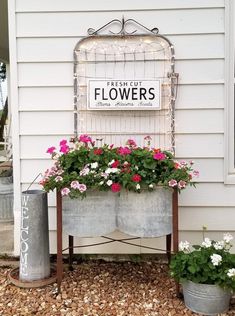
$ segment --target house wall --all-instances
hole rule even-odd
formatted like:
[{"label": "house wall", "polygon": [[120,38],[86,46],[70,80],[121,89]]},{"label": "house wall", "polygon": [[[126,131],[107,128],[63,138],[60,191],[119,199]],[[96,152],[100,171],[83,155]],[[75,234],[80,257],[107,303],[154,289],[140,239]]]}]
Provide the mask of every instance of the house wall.
[{"label": "house wall", "polygon": [[[123,14],[126,18],[133,18],[150,28],[158,27],[161,33],[169,38],[175,46],[176,54],[176,70],[180,75],[178,97],[176,104],[176,156],[180,159],[193,159],[201,174],[198,180],[197,189],[189,188],[180,194],[179,200],[180,210],[180,238],[196,243],[202,239],[202,226],[207,225],[210,236],[215,238],[225,231],[234,232],[235,214],[234,210],[235,202],[234,185],[224,185],[224,118],[225,98],[224,94],[225,64],[225,5],[223,0],[158,0],[114,1],[102,0],[98,1],[56,0],[16,0],[9,10],[12,25],[15,25],[15,35],[11,46],[16,45],[16,56],[11,51],[11,55],[15,77],[13,93],[15,102],[12,106],[15,123],[15,173],[15,254],[19,254],[20,200],[20,192],[28,187],[34,178],[51,164],[46,153],[46,148],[57,143],[62,138],[73,135],[73,49],[78,40],[85,35],[89,27],[96,29],[112,19],[120,19]],[[131,253],[148,252],[140,247],[132,247],[124,245],[106,245],[88,249],[81,249],[83,253]],[[55,195],[49,194],[49,216],[51,247],[51,252],[56,252],[56,222]],[[164,243],[164,238],[137,241],[139,245],[144,244],[161,247]],[[91,239],[80,239],[79,243],[91,242]],[[113,235],[120,236],[120,232]]]}]

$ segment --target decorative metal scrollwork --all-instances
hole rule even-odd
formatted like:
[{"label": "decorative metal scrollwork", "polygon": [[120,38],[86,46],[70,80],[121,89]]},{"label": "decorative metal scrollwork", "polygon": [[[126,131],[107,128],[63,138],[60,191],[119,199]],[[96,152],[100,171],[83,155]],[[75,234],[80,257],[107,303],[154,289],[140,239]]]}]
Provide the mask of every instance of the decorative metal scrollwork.
[{"label": "decorative metal scrollwork", "polygon": [[136,30],[129,32],[126,29],[126,28],[128,24],[135,24],[146,31],[155,35],[159,33],[159,29],[156,27],[155,27],[152,29],[150,29],[145,26],[134,19],[129,19],[125,20],[123,16],[121,20],[117,19],[114,19],[104,25],[98,29],[96,30],[92,28],[89,28],[87,32],[88,32],[88,35],[98,35],[99,32],[106,29],[109,26],[116,23],[120,24],[121,29],[117,32],[112,32],[114,31],[109,30],[109,33],[113,35],[132,35],[136,33],[138,31]]}]

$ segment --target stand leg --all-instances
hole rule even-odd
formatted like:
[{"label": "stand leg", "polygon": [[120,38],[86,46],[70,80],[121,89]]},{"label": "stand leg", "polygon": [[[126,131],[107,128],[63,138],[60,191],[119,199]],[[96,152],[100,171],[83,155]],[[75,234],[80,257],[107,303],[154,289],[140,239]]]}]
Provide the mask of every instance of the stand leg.
[{"label": "stand leg", "polygon": [[171,255],[171,246],[172,234],[168,234],[167,236],[166,234],[166,244],[167,254],[168,264],[170,263]]},{"label": "stand leg", "polygon": [[[178,245],[179,241],[178,230],[178,194],[177,189],[174,189],[173,196],[173,207],[172,205],[173,211],[173,251],[174,253],[178,252]],[[180,297],[179,284],[180,283],[176,282],[176,293],[177,297]]]},{"label": "stand leg", "polygon": [[62,278],[63,270],[62,251],[62,199],[61,194],[58,190],[57,193],[57,279],[58,293],[60,293],[61,287]]},{"label": "stand leg", "polygon": [[73,251],[74,241],[74,237],[70,235],[69,236],[69,270],[72,271],[73,271],[73,267],[72,265],[73,259]]}]

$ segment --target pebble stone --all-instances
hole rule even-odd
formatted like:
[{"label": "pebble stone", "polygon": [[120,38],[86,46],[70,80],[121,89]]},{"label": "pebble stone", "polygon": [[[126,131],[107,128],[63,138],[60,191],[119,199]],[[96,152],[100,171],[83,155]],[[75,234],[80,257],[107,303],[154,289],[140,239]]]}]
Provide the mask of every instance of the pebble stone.
[{"label": "pebble stone", "polygon": [[[128,262],[116,262],[88,261],[74,266],[74,271],[65,271],[61,289],[61,294],[58,294],[56,289],[57,283],[44,288],[34,289],[22,289],[10,284],[7,277],[10,270],[9,268],[0,268],[0,316],[31,316],[35,315],[42,316],[59,316],[63,315],[70,316],[182,316],[198,315],[189,311],[185,306],[182,300],[178,299],[175,294],[175,285],[173,280],[169,276],[168,266],[157,261],[136,263]],[[235,316],[235,306],[231,305],[230,312],[219,316]]]}]

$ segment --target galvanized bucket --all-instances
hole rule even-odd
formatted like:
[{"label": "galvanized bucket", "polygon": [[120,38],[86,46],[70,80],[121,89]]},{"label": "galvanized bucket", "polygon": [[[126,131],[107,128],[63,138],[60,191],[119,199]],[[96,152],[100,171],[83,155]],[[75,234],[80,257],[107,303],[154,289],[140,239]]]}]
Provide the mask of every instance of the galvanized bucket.
[{"label": "galvanized bucket", "polygon": [[231,296],[231,292],[225,290],[216,285],[198,284],[189,281],[182,283],[185,304],[187,308],[196,313],[200,313],[206,315],[216,315],[221,313],[225,313],[229,309],[229,305]]},{"label": "galvanized bucket", "polygon": [[0,222],[11,221],[13,221],[13,180],[12,176],[8,177],[0,177]]},{"label": "galvanized bucket", "polygon": [[87,197],[83,199],[72,199],[68,197],[63,197],[62,201],[63,215],[63,228],[66,233],[73,236],[86,237],[92,237],[99,236],[113,232],[116,228],[116,215],[117,195],[112,192],[105,192],[89,191]]},{"label": "galvanized bucket", "polygon": [[49,277],[50,273],[49,239],[48,220],[48,208],[47,193],[41,190],[29,190],[22,192],[21,226],[20,253],[20,271],[19,276],[21,281],[31,281],[43,279]]},{"label": "galvanized bucket", "polygon": [[117,225],[119,230],[127,234],[142,237],[158,237],[166,235],[172,233],[172,190],[169,190],[162,187],[158,187],[157,189],[151,192],[148,191],[142,192],[140,194],[133,192],[126,191],[122,191],[120,196],[118,209],[117,210]]}]

